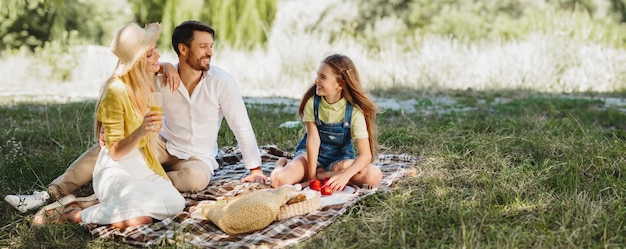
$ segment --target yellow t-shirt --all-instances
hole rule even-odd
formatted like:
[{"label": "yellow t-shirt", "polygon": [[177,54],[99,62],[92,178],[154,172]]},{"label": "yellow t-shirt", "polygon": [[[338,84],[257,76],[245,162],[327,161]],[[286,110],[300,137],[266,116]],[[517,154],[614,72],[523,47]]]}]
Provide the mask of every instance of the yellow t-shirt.
[{"label": "yellow t-shirt", "polygon": [[[111,148],[114,143],[128,136],[143,123],[143,115],[133,108],[132,104],[124,83],[118,79],[116,79],[104,89],[101,101],[96,112],[96,119],[101,122],[104,133],[105,144],[107,148]],[[148,138],[147,136],[140,140],[137,146],[143,154],[149,168],[159,175],[166,179],[169,179],[162,167],[152,152],[146,146]]]},{"label": "yellow t-shirt", "polygon": [[[322,96],[321,99],[318,112],[320,120],[326,123],[338,123],[343,121],[347,104],[347,100],[343,98],[332,104],[327,103]],[[352,139],[368,138],[369,137],[364,116],[361,110],[357,107],[353,106],[351,121],[351,135]],[[315,122],[314,111],[314,97],[310,97],[305,106],[303,113],[302,122]]]}]

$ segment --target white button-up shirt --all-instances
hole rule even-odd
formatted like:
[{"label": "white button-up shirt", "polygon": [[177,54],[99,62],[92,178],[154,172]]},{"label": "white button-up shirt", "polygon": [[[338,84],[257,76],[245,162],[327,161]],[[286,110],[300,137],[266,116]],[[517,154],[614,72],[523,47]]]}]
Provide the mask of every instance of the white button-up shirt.
[{"label": "white button-up shirt", "polygon": [[260,154],[254,132],[251,125],[244,102],[235,79],[232,75],[218,67],[211,65],[209,71],[204,72],[200,81],[190,97],[188,91],[183,84],[173,93],[168,86],[163,86],[161,76],[157,77],[157,90],[163,93],[163,111],[164,119],[161,134],[167,141],[167,149],[170,154],[181,159],[187,159],[191,157],[196,157],[208,164],[212,173],[219,167],[215,159],[218,151],[217,139],[222,120],[225,117],[236,138],[238,145],[242,152],[245,168],[250,169],[261,165]]}]

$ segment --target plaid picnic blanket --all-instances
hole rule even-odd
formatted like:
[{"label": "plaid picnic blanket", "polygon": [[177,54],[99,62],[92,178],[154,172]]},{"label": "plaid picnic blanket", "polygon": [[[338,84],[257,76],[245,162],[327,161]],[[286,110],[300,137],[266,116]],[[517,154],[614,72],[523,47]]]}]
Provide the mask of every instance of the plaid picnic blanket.
[{"label": "plaid picnic blanket", "polygon": [[[234,247],[238,248],[279,247],[286,247],[310,237],[331,223],[351,206],[364,197],[375,192],[379,188],[390,187],[392,183],[402,177],[405,169],[412,166],[417,162],[417,158],[406,154],[386,154],[378,155],[374,164],[382,169],[383,177],[381,185],[376,188],[352,186],[356,189],[355,195],[344,203],[324,206],[319,210],[311,213],[274,222],[264,229],[250,234],[228,235],[211,222],[206,220],[190,218],[190,208],[195,206],[202,200],[219,200],[237,195],[251,189],[269,188],[265,184],[243,183],[239,181],[249,173],[240,161],[241,155],[237,148],[229,147],[223,149],[223,166],[215,172],[209,185],[206,189],[197,193],[183,193],[186,200],[186,207],[184,211],[173,217],[152,224],[122,229],[113,228],[109,226],[100,226],[93,224],[83,224],[95,238],[115,239],[129,244],[143,246],[174,245],[182,245],[206,248],[215,248]],[[263,161],[262,168],[265,174],[269,175],[273,169],[274,163],[280,157],[292,158],[293,154],[279,149],[274,145],[260,146]]]}]

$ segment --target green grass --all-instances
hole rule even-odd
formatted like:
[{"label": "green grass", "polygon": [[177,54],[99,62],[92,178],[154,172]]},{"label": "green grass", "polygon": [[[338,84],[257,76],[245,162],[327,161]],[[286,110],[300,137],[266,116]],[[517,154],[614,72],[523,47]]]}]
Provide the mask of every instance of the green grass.
[{"label": "green grass", "polygon": [[[456,102],[437,107],[436,111],[426,112],[422,110],[436,107],[426,96],[416,96],[418,112],[412,113],[388,110],[378,116],[382,153],[408,153],[420,157],[420,162],[390,189],[368,196],[352,207],[332,224],[311,238],[295,246],[299,248],[625,248],[626,182],[623,173],[626,169],[626,115],[618,107],[606,105],[600,98],[566,98],[528,93],[457,92],[447,95]],[[21,104],[0,109],[0,195],[29,192],[40,189],[65,170],[65,166],[90,146],[93,103],[67,104]],[[85,248],[131,247],[119,242],[96,240],[78,225],[33,227],[29,220],[32,214],[22,215],[3,201],[0,205],[0,247]],[[275,144],[284,149],[292,149],[300,137],[300,129],[278,129],[280,123],[296,119],[294,107],[283,105],[249,105],[249,111],[259,144]],[[220,134],[220,146],[235,146],[235,140],[225,124]]]}]

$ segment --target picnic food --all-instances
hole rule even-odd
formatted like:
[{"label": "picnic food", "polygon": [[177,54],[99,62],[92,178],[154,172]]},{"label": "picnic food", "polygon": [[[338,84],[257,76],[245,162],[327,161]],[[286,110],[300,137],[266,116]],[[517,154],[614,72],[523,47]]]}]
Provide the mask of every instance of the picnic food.
[{"label": "picnic food", "polygon": [[289,205],[301,202],[306,200],[307,199],[305,194],[301,193],[297,195],[289,200],[286,204]]},{"label": "picnic food", "polygon": [[331,186],[329,185],[323,185],[320,190],[320,193],[323,195],[332,195],[333,191]]},{"label": "picnic food", "polygon": [[322,185],[322,184],[318,179],[314,179],[310,181],[309,184],[310,189],[318,191],[321,189]]},{"label": "picnic food", "polygon": [[327,178],[324,178],[322,182],[322,186],[324,185],[328,185],[327,184],[330,179],[331,178],[325,177]]},{"label": "picnic food", "polygon": [[280,211],[275,220],[281,220],[290,218],[297,215],[304,215],[316,210],[318,210],[322,207],[322,203],[319,191],[309,190],[304,190],[295,197],[292,200],[297,199],[301,201],[295,202],[290,200],[286,205],[281,206]]}]

